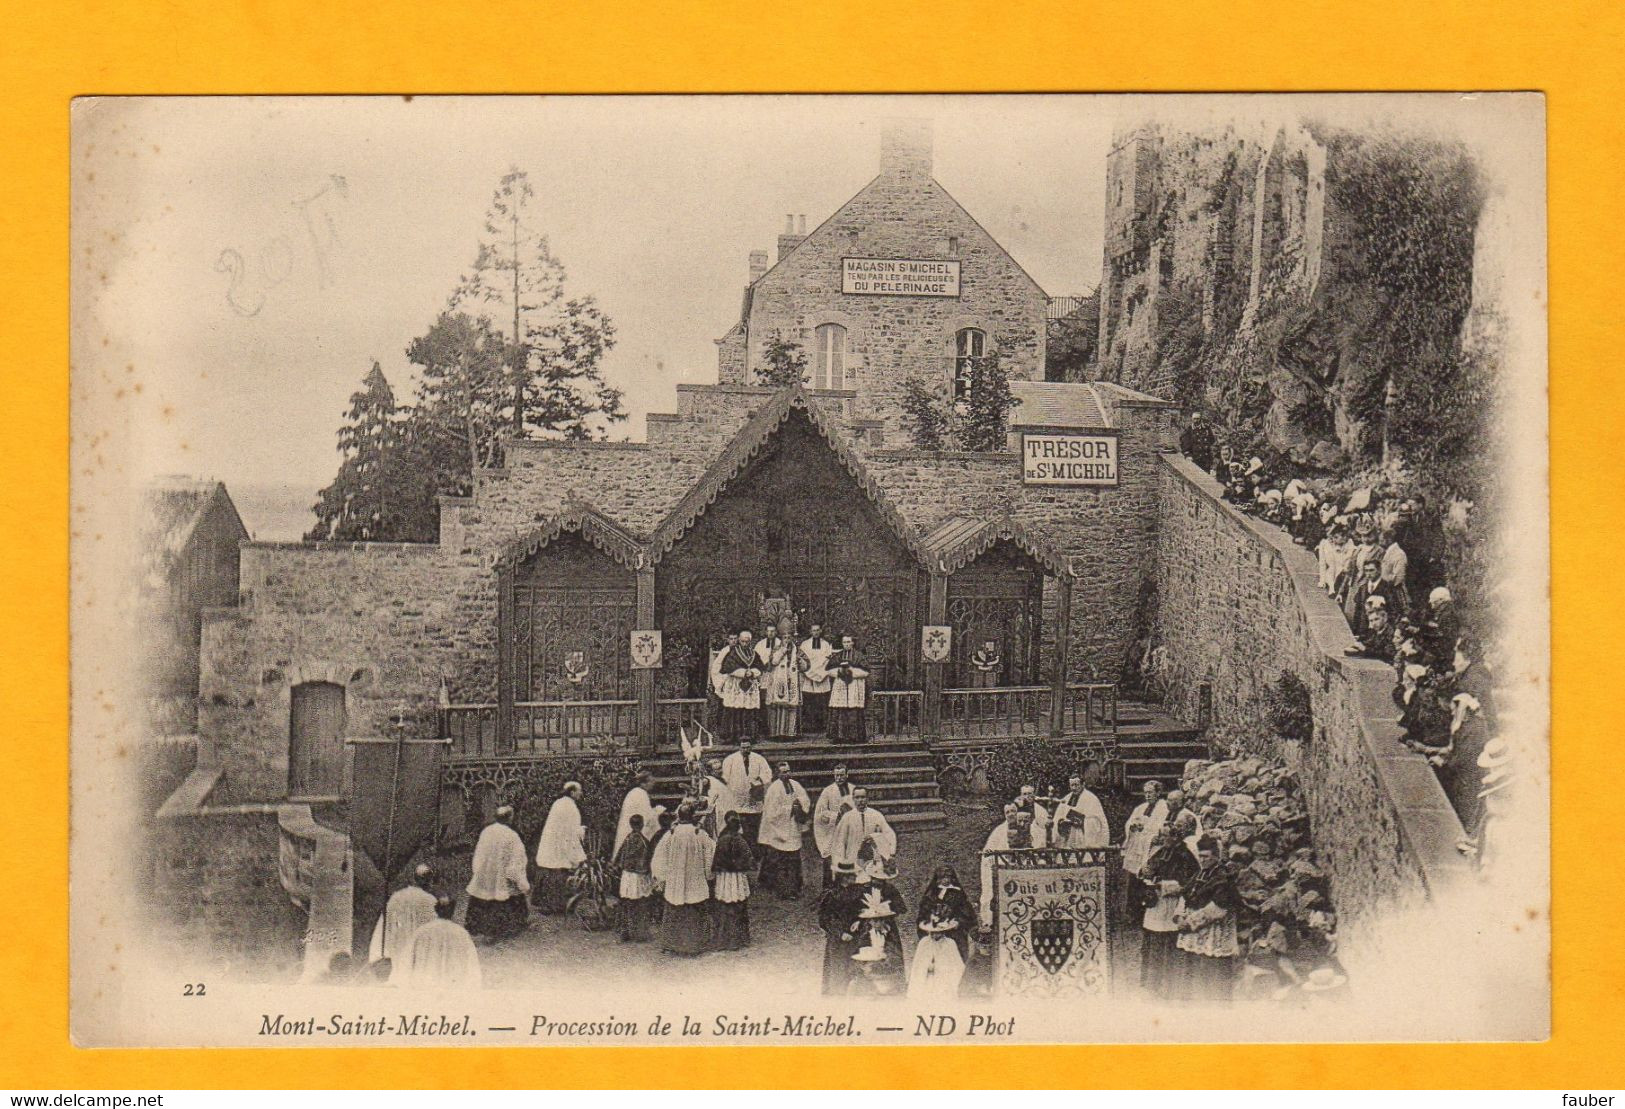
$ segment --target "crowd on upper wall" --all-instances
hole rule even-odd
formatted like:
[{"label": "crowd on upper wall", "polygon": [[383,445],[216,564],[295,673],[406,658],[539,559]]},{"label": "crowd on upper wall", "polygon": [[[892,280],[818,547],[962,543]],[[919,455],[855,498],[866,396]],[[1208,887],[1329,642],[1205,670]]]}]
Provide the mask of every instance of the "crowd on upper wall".
[{"label": "crowd on upper wall", "polygon": [[1340,606],[1356,641],[1346,654],[1388,662],[1395,670],[1394,696],[1407,745],[1427,756],[1468,833],[1480,834],[1489,800],[1507,787],[1512,773],[1507,745],[1497,735],[1491,664],[1483,647],[1489,638],[1472,624],[1452,590],[1443,553],[1449,531],[1462,525],[1449,509],[1430,505],[1421,493],[1401,482],[1358,484],[1347,478],[1298,476],[1275,472],[1258,457],[1242,458],[1223,445],[1203,416],[1196,414],[1181,434],[1180,451],[1221,482],[1224,499],[1241,511],[1283,529],[1295,543],[1316,554],[1319,584]]}]

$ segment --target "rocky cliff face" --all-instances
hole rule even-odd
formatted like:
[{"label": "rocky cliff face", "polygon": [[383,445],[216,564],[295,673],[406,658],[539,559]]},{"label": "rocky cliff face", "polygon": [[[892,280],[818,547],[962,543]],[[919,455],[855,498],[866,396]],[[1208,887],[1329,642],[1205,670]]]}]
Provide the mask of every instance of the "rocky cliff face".
[{"label": "rocky cliff face", "polygon": [[1331,470],[1390,460],[1428,434],[1425,397],[1448,396],[1457,385],[1460,332],[1472,299],[1473,240],[1480,204],[1475,166],[1462,148],[1417,136],[1358,134],[1310,125],[1269,125],[1212,132],[1179,132],[1154,125],[1122,134],[1108,164],[1107,255],[1101,288],[1100,375],[1213,412],[1246,449],[1283,455],[1296,465]]}]

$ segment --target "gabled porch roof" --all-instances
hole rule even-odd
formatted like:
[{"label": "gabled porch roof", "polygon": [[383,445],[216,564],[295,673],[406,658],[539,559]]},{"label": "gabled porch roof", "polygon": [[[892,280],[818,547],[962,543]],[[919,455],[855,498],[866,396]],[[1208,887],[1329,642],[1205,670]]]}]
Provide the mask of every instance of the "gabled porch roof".
[{"label": "gabled porch roof", "polygon": [[639,570],[648,563],[646,546],[624,528],[584,501],[572,498],[557,512],[547,517],[534,529],[508,544],[497,556],[496,565],[500,568],[509,568],[522,562],[563,533],[575,532],[628,570]]},{"label": "gabled porch roof", "polygon": [[928,566],[935,572],[949,574],[958,572],[1001,540],[1007,540],[1036,561],[1049,575],[1072,578],[1069,561],[1057,547],[1011,516],[1002,515],[991,518],[956,516],[946,520],[921,540]]},{"label": "gabled porch roof", "polygon": [[657,565],[759,453],[795,411],[800,410],[881,515],[888,529],[922,565],[928,561],[918,539],[898,507],[868,472],[861,458],[846,442],[835,422],[821,412],[799,383],[783,388],[745,423],[702,476],[655,531],[648,545],[651,562]]}]

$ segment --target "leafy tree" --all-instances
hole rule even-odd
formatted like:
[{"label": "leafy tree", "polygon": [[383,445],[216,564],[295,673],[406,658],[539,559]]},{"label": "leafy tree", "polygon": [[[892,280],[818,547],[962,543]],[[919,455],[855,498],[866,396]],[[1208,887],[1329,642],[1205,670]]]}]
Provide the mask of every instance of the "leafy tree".
[{"label": "leafy tree", "polygon": [[566,297],[564,265],[551,253],[547,237],[538,230],[531,207],[535,194],[527,173],[514,167],[502,177],[491,199],[472,271],[463,277],[451,300],[451,309],[471,308],[493,314],[508,343],[505,368],[507,403],[502,405],[511,435],[521,438],[540,433],[585,440],[600,432],[603,424],[625,420],[621,391],[604,382],[600,363],[615,341],[615,327],[591,296]]},{"label": "leafy tree", "polygon": [[948,418],[937,397],[919,377],[910,376],[904,380],[902,403],[904,421],[916,449],[936,451],[944,449],[948,426]]},{"label": "leafy tree", "polygon": [[1018,404],[1010,388],[1008,375],[1002,366],[999,354],[996,350],[972,361],[968,369],[968,381],[964,396],[956,406],[960,416],[956,430],[959,448],[970,451],[1001,451],[1006,449],[1009,412]]},{"label": "leafy tree", "polygon": [[434,475],[437,492],[466,494],[472,487],[473,471],[501,464],[501,437],[510,427],[507,421],[509,345],[489,320],[455,312],[443,312],[425,334],[413,340],[405,353],[420,369],[418,402],[410,422],[414,460]]},{"label": "leafy tree", "polygon": [[417,482],[402,449],[405,438],[403,415],[379,363],[375,361],[363,382],[363,387],[351,396],[349,409],[337,435],[341,463],[333,482],[321,491],[314,509],[318,524],[305,535],[306,540],[368,541],[393,540],[402,533],[412,512]]},{"label": "leafy tree", "polygon": [[780,387],[792,384],[804,384],[806,380],[807,358],[799,344],[780,338],[773,338],[764,353],[765,364],[756,370],[755,375],[758,384],[775,387]]}]

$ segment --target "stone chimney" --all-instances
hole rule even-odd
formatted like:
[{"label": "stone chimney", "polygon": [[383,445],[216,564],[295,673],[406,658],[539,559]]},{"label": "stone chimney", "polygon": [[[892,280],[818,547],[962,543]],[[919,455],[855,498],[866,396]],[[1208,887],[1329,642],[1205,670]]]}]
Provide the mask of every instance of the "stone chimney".
[{"label": "stone chimney", "polygon": [[765,250],[756,250],[749,253],[749,283],[753,284],[764,275],[769,267],[769,253]]},{"label": "stone chimney", "polygon": [[800,216],[800,231],[797,230],[797,220],[795,215],[787,213],[785,231],[778,236],[777,245],[777,259],[781,260],[806,238],[805,225],[805,215]]},{"label": "stone chimney", "polygon": [[881,140],[880,175],[886,181],[903,184],[922,184],[932,179],[932,125],[929,120],[916,118],[889,119],[883,129]]}]

